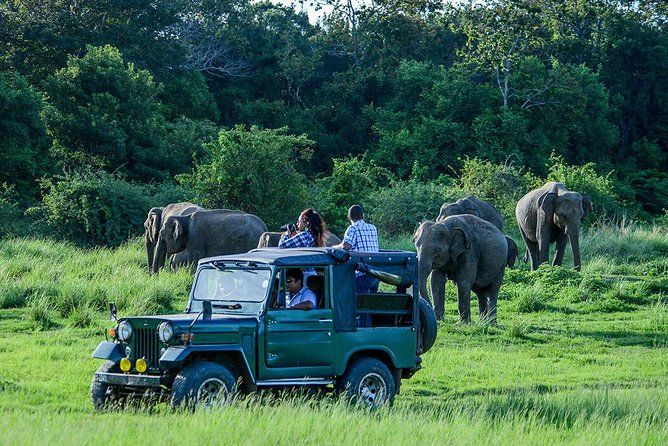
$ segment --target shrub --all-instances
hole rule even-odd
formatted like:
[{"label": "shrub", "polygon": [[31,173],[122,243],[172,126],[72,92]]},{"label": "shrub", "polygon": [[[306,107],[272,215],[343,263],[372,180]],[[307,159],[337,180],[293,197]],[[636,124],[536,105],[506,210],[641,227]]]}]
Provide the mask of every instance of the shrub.
[{"label": "shrub", "polygon": [[0,309],[17,308],[25,306],[27,298],[25,291],[23,288],[15,284],[8,284],[10,285],[5,285],[0,288]]},{"label": "shrub", "polygon": [[444,201],[456,201],[455,195],[451,195],[446,198],[445,194],[448,190],[444,184],[436,181],[423,183],[412,179],[407,181],[395,180],[387,187],[378,189],[370,194],[368,201],[368,210],[369,218],[373,220],[380,231],[389,235],[397,235],[403,233],[412,233],[420,222],[426,220],[433,220],[437,217],[440,207]]},{"label": "shrub", "polygon": [[50,308],[43,302],[40,301],[35,304],[30,306],[26,315],[26,316],[34,330],[48,330],[57,327],[58,325],[52,317]]},{"label": "shrub", "polygon": [[623,204],[619,200],[614,181],[612,177],[612,171],[605,175],[601,175],[596,172],[594,163],[588,163],[581,166],[573,165],[567,165],[563,158],[558,156],[552,155],[550,159],[551,164],[549,168],[548,180],[555,181],[563,183],[570,190],[588,195],[592,203],[594,215],[606,215],[621,214],[623,211]]},{"label": "shrub", "polygon": [[94,246],[98,245],[117,246],[129,238],[143,233],[143,225],[147,210],[154,206],[163,206],[169,202],[183,200],[187,194],[184,189],[169,185],[146,185],[128,182],[122,176],[99,172],[84,171],[42,180],[43,196],[41,205],[28,211],[31,215],[40,216],[44,219],[54,235],[70,240],[81,246]]},{"label": "shrub", "polygon": [[237,126],[229,130],[220,131],[216,142],[203,145],[206,154],[203,160],[196,160],[196,165],[192,173],[177,176],[180,183],[192,189],[197,198],[205,207],[239,209],[256,215],[263,219],[270,229],[275,229],[288,222],[293,222],[300,211],[307,206],[306,178],[296,167],[310,158],[312,142],[304,135],[296,136],[287,134],[287,129],[265,130],[254,126],[248,129],[243,126]]},{"label": "shrub", "polygon": [[521,313],[528,313],[541,311],[546,308],[547,295],[538,287],[533,286],[531,287],[526,287],[518,288],[515,292],[516,295],[514,299],[517,311]]},{"label": "shrub", "polygon": [[94,322],[96,317],[95,313],[93,309],[86,305],[82,305],[73,309],[68,318],[68,324],[70,327],[81,328],[86,328],[91,326]]},{"label": "shrub", "polygon": [[360,204],[366,208],[368,207],[367,197],[382,187],[389,185],[393,178],[392,174],[387,170],[361,156],[344,159],[334,159],[333,171],[331,175],[319,178],[315,182],[315,207],[322,215],[331,230],[341,237],[347,226],[347,212],[349,207],[354,204]]},{"label": "shrub", "polygon": [[492,204],[502,213],[506,226],[515,221],[515,207],[518,200],[527,192],[543,184],[537,177],[509,163],[501,164],[496,164],[489,161],[477,158],[467,158],[464,162],[457,184],[461,197],[471,194],[475,195],[480,199]]}]

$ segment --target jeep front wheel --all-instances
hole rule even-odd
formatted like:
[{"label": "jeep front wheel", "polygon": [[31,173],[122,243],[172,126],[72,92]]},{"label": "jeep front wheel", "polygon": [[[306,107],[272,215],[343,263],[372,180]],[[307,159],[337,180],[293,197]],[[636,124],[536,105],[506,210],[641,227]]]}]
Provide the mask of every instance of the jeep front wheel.
[{"label": "jeep front wheel", "polygon": [[392,373],[386,364],[375,358],[367,358],[356,359],[351,363],[342,377],[337,380],[336,387],[337,392],[346,395],[350,401],[374,408],[387,404],[392,405],[396,392],[396,384]]},{"label": "jeep front wheel", "polygon": [[237,383],[235,378],[228,368],[218,363],[203,361],[191,364],[177,374],[172,388],[170,404],[174,408],[185,406],[193,409],[200,406],[205,407],[210,407],[223,405],[230,401],[237,389]]},{"label": "jeep front wheel", "polygon": [[[100,380],[96,374],[91,382],[90,393],[93,406],[96,411],[101,411],[111,406],[113,402],[121,403],[117,393],[114,387]],[[97,372],[108,373],[119,373],[120,369],[118,365],[112,361],[108,361],[98,368]]]}]

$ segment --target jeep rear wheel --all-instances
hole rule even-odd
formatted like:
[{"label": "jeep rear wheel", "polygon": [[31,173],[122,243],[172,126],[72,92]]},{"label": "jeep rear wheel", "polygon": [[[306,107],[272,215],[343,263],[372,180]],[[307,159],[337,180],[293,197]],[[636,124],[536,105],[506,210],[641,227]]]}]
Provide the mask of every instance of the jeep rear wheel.
[{"label": "jeep rear wheel", "polygon": [[336,387],[337,392],[345,395],[352,402],[357,403],[371,408],[375,408],[387,404],[392,405],[396,392],[396,383],[392,373],[386,364],[375,358],[367,358],[356,359],[351,363],[342,377],[337,380]]},{"label": "jeep rear wheel", "polygon": [[[90,389],[90,393],[93,406],[96,411],[101,411],[112,406],[113,403],[120,404],[122,402],[113,386],[103,382],[95,375],[91,383]],[[112,361],[109,361],[98,368],[97,372],[108,373],[120,373],[120,369],[118,365]]]},{"label": "jeep rear wheel", "polygon": [[237,381],[231,371],[226,367],[218,363],[204,361],[191,364],[177,374],[172,388],[170,404],[175,408],[183,406],[193,409],[197,407],[211,407],[223,405],[229,402],[237,390]]}]

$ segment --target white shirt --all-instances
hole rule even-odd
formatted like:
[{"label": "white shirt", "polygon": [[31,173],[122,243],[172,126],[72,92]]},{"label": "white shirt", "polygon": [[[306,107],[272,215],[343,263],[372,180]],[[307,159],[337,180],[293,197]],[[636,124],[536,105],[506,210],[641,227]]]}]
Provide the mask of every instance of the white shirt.
[{"label": "white shirt", "polygon": [[313,308],[317,308],[317,299],[315,294],[309,289],[305,286],[303,286],[300,291],[293,296],[288,292],[286,296],[288,301],[287,308],[290,308],[296,305],[304,302],[309,301],[313,304]]}]

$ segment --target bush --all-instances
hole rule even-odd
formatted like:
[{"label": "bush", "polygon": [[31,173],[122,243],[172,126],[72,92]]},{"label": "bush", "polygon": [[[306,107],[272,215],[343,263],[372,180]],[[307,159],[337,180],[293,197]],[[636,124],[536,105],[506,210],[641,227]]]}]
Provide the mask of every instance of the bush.
[{"label": "bush", "polygon": [[447,188],[444,184],[436,181],[423,183],[412,179],[407,181],[395,180],[388,187],[379,189],[371,193],[368,200],[368,210],[369,218],[373,220],[380,231],[386,234],[394,236],[403,233],[412,233],[420,222],[426,220],[433,220],[437,217],[440,207],[444,201],[456,201],[455,195],[445,196],[447,191],[453,191]]},{"label": "bush", "polygon": [[39,301],[30,306],[26,316],[31,325],[34,330],[48,330],[56,327],[59,325],[53,319],[50,308],[46,304],[41,301]]},{"label": "bush", "polygon": [[604,176],[597,173],[595,169],[596,165],[593,163],[588,163],[581,166],[573,165],[567,165],[562,157],[552,155],[550,159],[551,164],[549,168],[548,181],[555,181],[563,183],[569,190],[588,195],[592,203],[593,213],[600,216],[605,215],[622,214],[624,210],[623,204],[619,200],[614,181],[611,172]]},{"label": "bush", "polygon": [[40,215],[47,223],[54,234],[83,246],[93,246],[97,245],[118,246],[129,238],[143,233],[143,224],[148,209],[154,206],[163,205],[172,200],[181,201],[186,192],[182,189],[169,185],[152,186],[127,182],[122,176],[99,172],[79,172],[42,180],[43,196],[42,205],[28,210],[31,215]]},{"label": "bush", "polygon": [[319,178],[315,181],[315,207],[322,215],[330,229],[341,237],[348,224],[346,219],[348,208],[354,204],[359,204],[368,209],[368,196],[373,192],[385,186],[389,185],[393,178],[392,174],[387,170],[368,160],[364,157],[359,156],[345,159],[334,159],[333,171],[331,175]]},{"label": "bush", "polygon": [[528,313],[541,311],[546,308],[547,295],[537,286],[533,286],[531,287],[522,287],[515,290],[515,298],[513,299],[515,303],[517,311],[521,313]]},{"label": "bush", "polygon": [[523,172],[521,168],[516,167],[510,163],[502,164],[495,164],[489,161],[476,158],[467,158],[464,162],[457,184],[460,191],[460,198],[473,193],[480,199],[494,205],[502,214],[506,225],[510,226],[515,220],[515,207],[518,200],[527,192],[542,185],[542,181],[530,173]]},{"label": "bush", "polygon": [[275,130],[265,130],[254,126],[248,129],[243,126],[237,126],[232,129],[220,131],[217,142],[204,144],[205,158],[196,162],[193,173],[176,176],[179,182],[193,190],[197,198],[205,207],[239,209],[259,216],[270,229],[275,229],[288,222],[293,222],[301,210],[308,206],[307,199],[306,177],[298,171],[299,165],[310,158],[312,142],[303,135],[298,136],[288,135],[286,128]]}]

